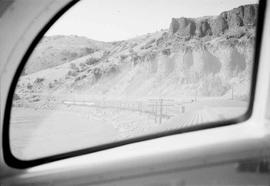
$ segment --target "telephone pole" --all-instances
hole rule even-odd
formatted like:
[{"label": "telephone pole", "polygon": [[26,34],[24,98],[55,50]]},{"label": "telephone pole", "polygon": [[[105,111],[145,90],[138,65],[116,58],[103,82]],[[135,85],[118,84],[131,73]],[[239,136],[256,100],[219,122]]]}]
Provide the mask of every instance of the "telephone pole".
[{"label": "telephone pole", "polygon": [[160,111],[159,124],[163,123],[162,122],[163,112],[163,99],[160,99]]}]

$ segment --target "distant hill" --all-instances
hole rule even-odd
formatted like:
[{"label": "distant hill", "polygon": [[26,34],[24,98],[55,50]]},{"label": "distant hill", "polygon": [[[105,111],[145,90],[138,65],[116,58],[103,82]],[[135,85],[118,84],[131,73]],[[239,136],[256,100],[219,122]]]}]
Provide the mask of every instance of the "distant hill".
[{"label": "distant hill", "polygon": [[90,54],[99,50],[105,50],[109,48],[110,44],[104,42],[92,40],[85,37],[70,35],[72,36],[45,36],[38,45],[35,49],[29,60],[25,70],[25,74],[29,74],[35,72],[45,69],[50,68],[66,63],[83,56]]}]

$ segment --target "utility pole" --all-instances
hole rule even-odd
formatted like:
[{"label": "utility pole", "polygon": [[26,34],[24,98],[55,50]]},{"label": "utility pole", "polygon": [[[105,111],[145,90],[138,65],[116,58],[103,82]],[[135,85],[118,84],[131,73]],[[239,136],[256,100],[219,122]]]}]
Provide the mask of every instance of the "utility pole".
[{"label": "utility pole", "polygon": [[160,113],[159,124],[163,123],[162,122],[163,112],[163,99],[160,99]]},{"label": "utility pole", "polygon": [[154,116],[155,123],[157,123],[157,103],[155,100],[152,105],[152,112]]},{"label": "utility pole", "polygon": [[198,92],[198,88],[196,88],[195,97],[195,102],[197,102]]},{"label": "utility pole", "polygon": [[234,98],[234,89],[232,84],[232,101]]}]

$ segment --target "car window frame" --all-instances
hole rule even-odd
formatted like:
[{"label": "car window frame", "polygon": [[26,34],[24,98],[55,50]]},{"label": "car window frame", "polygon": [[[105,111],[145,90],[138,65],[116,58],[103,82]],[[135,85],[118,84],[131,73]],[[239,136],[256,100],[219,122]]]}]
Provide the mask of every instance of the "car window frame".
[{"label": "car window frame", "polygon": [[79,150],[76,150],[46,157],[39,158],[31,160],[22,160],[12,154],[9,134],[10,122],[10,116],[12,107],[13,95],[15,91],[18,81],[25,66],[29,58],[36,47],[45,34],[55,22],[80,0],[73,0],[65,6],[51,18],[51,19],[42,29],[33,40],[22,59],[18,66],[11,83],[6,102],[4,114],[3,131],[3,156],[5,161],[9,166],[14,168],[23,169],[39,165],[64,159],[86,154],[93,153],[107,149],[109,149],[120,146],[134,143],[147,140],[173,135],[201,130],[226,126],[237,124],[247,120],[251,117],[253,108],[258,68],[260,53],[261,42],[262,34],[264,24],[264,17],[266,4],[267,0],[259,0],[258,13],[256,29],[256,36],[255,40],[253,61],[252,78],[250,89],[250,95],[248,108],[246,113],[239,117],[222,121],[214,122],[209,122],[206,124],[199,125],[181,129],[176,129],[172,131],[166,131],[154,134],[147,135],[134,138],[122,141],[107,144],[83,149]]}]

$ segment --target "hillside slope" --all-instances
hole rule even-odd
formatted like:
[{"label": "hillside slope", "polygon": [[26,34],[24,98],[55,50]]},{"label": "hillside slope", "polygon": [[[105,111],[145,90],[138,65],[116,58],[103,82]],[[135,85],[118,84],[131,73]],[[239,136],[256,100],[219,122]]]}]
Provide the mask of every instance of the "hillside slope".
[{"label": "hillside slope", "polygon": [[[82,95],[89,98],[126,99],[158,98],[163,97],[177,99],[200,97],[233,97],[237,99],[248,100],[254,49],[257,5],[246,5],[221,13],[220,15],[197,18],[172,18],[169,28],[127,40],[108,43],[79,38],[76,42],[73,36],[67,40],[66,36],[46,37],[35,51],[26,67],[26,75],[21,77],[16,92],[20,100],[20,104],[29,103],[29,95],[38,94],[73,97],[77,95]],[[65,42],[60,39],[65,37]]]},{"label": "hillside slope", "polygon": [[26,74],[30,74],[42,70],[54,67],[71,61],[78,58],[92,53],[101,50],[105,50],[109,48],[110,44],[102,42],[89,39],[85,37],[70,35],[72,36],[45,36],[40,42],[29,59],[24,72]]}]

